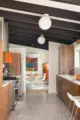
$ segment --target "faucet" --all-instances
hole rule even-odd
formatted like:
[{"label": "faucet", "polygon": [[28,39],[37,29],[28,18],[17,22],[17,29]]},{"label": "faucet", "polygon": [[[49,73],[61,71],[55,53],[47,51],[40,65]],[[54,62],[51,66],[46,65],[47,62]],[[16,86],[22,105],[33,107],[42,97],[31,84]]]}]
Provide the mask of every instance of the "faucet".
[{"label": "faucet", "polygon": [[66,69],[66,73],[68,76],[69,72],[68,68],[66,68]]}]

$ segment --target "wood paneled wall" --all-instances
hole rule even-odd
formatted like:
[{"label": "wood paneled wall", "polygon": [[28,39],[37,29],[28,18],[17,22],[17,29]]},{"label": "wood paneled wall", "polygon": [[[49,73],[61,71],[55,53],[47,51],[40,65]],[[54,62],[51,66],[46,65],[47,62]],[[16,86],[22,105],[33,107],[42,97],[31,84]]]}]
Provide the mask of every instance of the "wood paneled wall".
[{"label": "wood paneled wall", "polygon": [[70,74],[74,74],[74,69],[73,71],[74,63],[74,47],[73,46],[63,45],[61,47],[60,45],[59,52],[59,74],[66,74],[66,69],[68,69],[68,73]]}]

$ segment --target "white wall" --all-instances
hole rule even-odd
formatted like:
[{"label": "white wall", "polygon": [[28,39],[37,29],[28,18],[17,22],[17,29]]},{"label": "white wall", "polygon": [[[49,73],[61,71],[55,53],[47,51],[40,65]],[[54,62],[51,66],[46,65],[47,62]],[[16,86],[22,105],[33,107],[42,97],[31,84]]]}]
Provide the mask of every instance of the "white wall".
[{"label": "white wall", "polygon": [[17,47],[19,48],[14,48],[14,46],[12,47],[13,46],[9,46],[9,51],[13,53],[20,53],[21,55],[21,70],[20,83],[20,89],[19,94],[22,95],[25,91],[26,93],[26,85],[25,87],[26,83],[25,85],[26,79],[26,75],[25,70],[26,72],[26,65],[25,67],[26,63],[26,49],[25,48],[21,48]]},{"label": "white wall", "polygon": [[[41,49],[30,47],[18,45],[12,44],[8,44],[11,46],[9,47],[20,48],[25,48],[26,50],[26,57],[27,55],[27,54],[33,52],[41,55],[40,56],[39,58],[38,56],[38,61],[39,59],[38,64],[38,69],[37,73],[42,74],[43,72],[43,63],[49,63],[49,51],[47,50]],[[31,72],[26,72],[29,73]]]},{"label": "white wall", "polygon": [[43,63],[48,62],[49,58],[48,51],[46,50],[44,50],[36,48],[21,46],[22,45],[9,44],[9,48],[10,52],[19,53],[21,53],[22,58],[22,62],[21,66],[22,70],[21,85],[23,85],[21,87],[21,91],[26,92],[26,57],[27,53],[34,52],[38,53],[39,55],[40,53],[39,64],[39,71],[37,72],[42,73],[43,69],[42,71],[43,65],[42,67]]},{"label": "white wall", "polygon": [[8,31],[8,23],[7,23],[3,21],[2,27],[3,27],[2,31],[2,35],[3,45],[3,51],[8,51],[9,49],[9,42],[8,44],[9,41],[8,34],[9,36]]},{"label": "white wall", "polygon": [[2,17],[0,17],[0,40],[2,40],[2,24],[4,20],[4,18]]},{"label": "white wall", "polygon": [[56,93],[56,76],[58,73],[59,63],[58,65],[59,57],[59,48],[60,44],[58,43],[53,42],[49,42],[49,87],[48,92],[51,93]]},{"label": "white wall", "polygon": [[2,45],[3,51],[8,51],[9,46],[8,45],[8,23],[4,22],[4,18],[2,17],[0,17],[0,40],[2,40]]},{"label": "white wall", "polygon": [[[32,52],[36,53],[40,55],[38,58],[38,71],[36,71],[40,74],[44,73],[43,72],[43,63],[48,63],[49,61],[49,54],[48,50],[38,49],[39,48],[26,47],[27,54],[31,52]],[[29,73],[28,71],[27,73]]]},{"label": "white wall", "polygon": [[77,45],[75,41],[72,45],[74,46],[74,74],[76,75],[80,74],[80,67],[75,67],[78,65],[78,61],[80,64],[80,55],[78,56],[77,57],[76,51],[80,51],[80,44]]},{"label": "white wall", "polygon": [[0,20],[0,40],[2,40],[2,22]]}]

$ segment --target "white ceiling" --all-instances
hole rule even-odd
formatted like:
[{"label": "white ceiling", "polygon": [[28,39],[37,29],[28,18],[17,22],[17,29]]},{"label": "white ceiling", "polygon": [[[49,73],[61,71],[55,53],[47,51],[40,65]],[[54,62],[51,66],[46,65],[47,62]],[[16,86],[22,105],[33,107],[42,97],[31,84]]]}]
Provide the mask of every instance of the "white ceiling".
[{"label": "white ceiling", "polygon": [[58,2],[47,0],[13,0],[15,1],[29,3],[39,5],[51,7],[57,8],[65,10],[73,11],[78,12],[80,12],[80,6],[76,5],[69,4],[65,3]]}]

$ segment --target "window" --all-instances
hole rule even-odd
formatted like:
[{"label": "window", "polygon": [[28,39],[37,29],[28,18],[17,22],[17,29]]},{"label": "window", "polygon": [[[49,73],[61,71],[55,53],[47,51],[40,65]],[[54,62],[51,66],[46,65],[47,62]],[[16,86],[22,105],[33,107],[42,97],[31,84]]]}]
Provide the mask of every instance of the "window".
[{"label": "window", "polygon": [[80,50],[75,50],[75,67],[80,67]]}]

